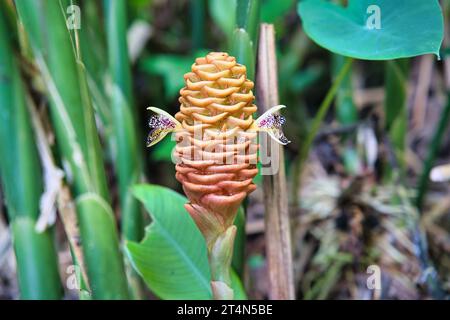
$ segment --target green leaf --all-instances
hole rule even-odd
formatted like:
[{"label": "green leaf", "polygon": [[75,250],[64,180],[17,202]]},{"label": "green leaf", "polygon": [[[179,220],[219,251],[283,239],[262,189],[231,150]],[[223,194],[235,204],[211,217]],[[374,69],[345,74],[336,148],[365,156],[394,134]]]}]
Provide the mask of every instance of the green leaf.
[{"label": "green leaf", "polygon": [[304,68],[300,71],[291,76],[288,85],[290,90],[293,92],[299,93],[304,91],[309,88],[317,82],[323,74],[325,68],[321,65],[312,65]]},{"label": "green leaf", "polygon": [[178,90],[184,86],[184,81],[183,74],[189,70],[189,66],[193,63],[192,59],[188,57],[166,54],[162,55],[155,55],[143,60],[141,64],[141,69],[151,74],[159,75],[163,78],[165,90],[165,96],[167,100],[174,98],[178,94]]},{"label": "green leaf", "polygon": [[[298,11],[303,23],[304,29],[308,36],[321,46],[338,54],[361,59],[376,60],[384,60],[415,56],[430,53],[438,55],[443,38],[443,19],[441,9],[437,0],[376,0],[349,0],[349,4],[346,8],[330,2],[321,0],[304,0],[299,3]],[[376,25],[377,19],[381,24]]]},{"label": "green leaf", "polygon": [[195,56],[187,56],[166,54],[162,55],[154,55],[144,59],[140,65],[141,69],[151,74],[159,75],[163,78],[165,90],[165,96],[167,100],[174,99],[178,94],[180,89],[185,86],[184,79],[184,74],[190,71],[196,57],[201,56],[205,56],[208,52],[205,50],[201,50],[196,52]]},{"label": "green leaf", "polygon": [[170,162],[172,161],[171,156],[172,152],[176,145],[176,142],[169,138],[165,138],[167,139],[164,139],[159,143],[154,146],[154,149],[152,155],[152,159],[155,161],[163,161]]},{"label": "green leaf", "polygon": [[[184,205],[188,200],[179,194],[167,188],[154,185],[139,185],[133,188],[135,196],[143,203],[150,214],[153,222],[147,228],[145,237],[141,243],[127,242],[126,251],[135,269],[142,277],[151,290],[162,299],[211,299],[210,277],[205,240],[189,215],[184,209]],[[245,292],[236,274],[233,271],[232,280],[236,298],[245,299]]]},{"label": "green leaf", "polygon": [[236,225],[237,229],[233,252],[232,266],[237,273],[242,277],[244,273],[245,263],[245,250],[246,236],[245,227],[246,217],[243,205],[239,209],[236,217],[234,223]]}]

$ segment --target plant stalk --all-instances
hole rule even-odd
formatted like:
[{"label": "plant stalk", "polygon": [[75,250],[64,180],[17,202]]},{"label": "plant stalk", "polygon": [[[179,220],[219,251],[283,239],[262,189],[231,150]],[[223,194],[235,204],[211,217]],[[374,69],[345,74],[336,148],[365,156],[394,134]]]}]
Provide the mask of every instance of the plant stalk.
[{"label": "plant stalk", "polygon": [[[277,145],[278,160],[275,154],[271,153],[272,166],[278,166],[278,171],[272,175],[263,176],[264,203],[266,208],[265,217],[266,231],[265,231],[267,254],[269,277],[269,298],[275,300],[290,300],[295,299],[290,228],[286,180],[284,162],[284,155],[282,147]],[[261,113],[266,112],[271,107],[279,104],[278,89],[277,65],[275,45],[275,35],[274,26],[270,24],[262,24],[260,32],[258,59],[257,97]],[[267,146],[270,149],[270,140]],[[261,149],[265,146],[262,143]],[[263,154],[268,154],[267,151]]]},{"label": "plant stalk", "polygon": [[[118,175],[121,213],[121,227],[123,238],[128,241],[140,241],[144,234],[144,223],[140,205],[137,199],[132,196],[131,189],[133,185],[139,183],[142,170],[142,158],[138,142],[136,118],[133,106],[131,71],[129,59],[126,33],[127,29],[127,9],[125,0],[106,0],[105,5],[105,11],[107,26],[107,37],[109,64],[112,80],[110,98],[112,113],[112,130],[117,149],[114,154],[116,171]],[[132,296],[137,299],[143,298],[143,288],[139,277],[126,259],[127,274]]]},{"label": "plant stalk", "polygon": [[247,67],[247,77],[253,81],[255,74],[255,66],[256,62],[255,60],[257,40],[257,34],[260,14],[259,1],[255,0],[237,0],[236,19],[236,29],[233,36],[231,50],[232,55],[236,57],[237,61]]},{"label": "plant stalk", "polygon": [[[293,186],[294,193],[298,191],[300,187],[301,174],[303,169],[303,166],[308,156],[314,140],[327,113],[342,83],[351,69],[353,59],[347,58],[333,82],[318,110],[314,118],[310,129],[302,146],[300,146],[300,155],[297,161],[294,169]],[[292,202],[294,207],[299,207],[298,198],[296,195]]]},{"label": "plant stalk", "polygon": [[221,234],[210,244],[208,244],[208,258],[211,274],[211,286],[214,300],[234,300],[234,293],[231,284],[231,263],[233,255],[233,247],[237,229],[235,225],[231,226]]},{"label": "plant stalk", "polygon": [[[336,95],[336,115],[339,122],[343,125],[349,125],[353,124],[358,121],[358,116],[356,107],[353,101],[353,94],[352,81],[350,71],[344,77]],[[332,56],[333,72],[333,78],[334,76],[338,77],[340,72],[346,61],[346,59],[344,56],[333,54]]]},{"label": "plant stalk", "polygon": [[192,31],[192,51],[200,50],[204,45],[205,21],[205,9],[206,5],[205,0],[191,0],[190,3],[190,8]]},{"label": "plant stalk", "polygon": [[[409,72],[409,64],[407,59],[400,59],[386,62],[385,88],[386,96],[384,106],[386,118],[386,122],[385,127],[393,146],[396,157],[399,161],[401,174],[403,175],[406,166],[405,159],[406,138],[408,126],[407,95],[407,79]],[[392,175],[388,166],[386,176],[388,177]]]}]

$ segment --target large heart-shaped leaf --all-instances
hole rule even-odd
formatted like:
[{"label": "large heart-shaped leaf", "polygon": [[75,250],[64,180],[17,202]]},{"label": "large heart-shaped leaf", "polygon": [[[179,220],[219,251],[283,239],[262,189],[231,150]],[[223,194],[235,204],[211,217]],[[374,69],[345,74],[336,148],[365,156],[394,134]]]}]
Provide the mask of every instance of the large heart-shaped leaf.
[{"label": "large heart-shaped leaf", "polygon": [[[127,242],[126,247],[126,252],[136,270],[142,277],[151,290],[162,299],[211,299],[210,277],[205,240],[189,215],[183,208],[188,199],[167,188],[154,185],[139,185],[134,188],[134,194],[144,205],[150,214],[153,222],[146,228],[146,235],[141,243]],[[245,292],[239,279],[233,271],[232,278],[236,299],[246,299]]]},{"label": "large heart-shaped leaf", "polygon": [[298,11],[303,23],[304,29],[308,36],[321,46],[338,54],[361,59],[376,60],[384,60],[410,57],[430,53],[438,55],[443,38],[443,19],[441,9],[437,0],[350,0],[347,7],[343,7],[328,1],[320,0],[304,0],[299,2]]}]

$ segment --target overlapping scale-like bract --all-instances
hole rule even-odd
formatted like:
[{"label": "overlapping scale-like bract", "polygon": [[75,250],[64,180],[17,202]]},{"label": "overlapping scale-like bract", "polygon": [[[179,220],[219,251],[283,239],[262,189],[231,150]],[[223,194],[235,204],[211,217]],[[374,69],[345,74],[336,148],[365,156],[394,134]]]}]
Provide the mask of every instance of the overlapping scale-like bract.
[{"label": "overlapping scale-like bract", "polygon": [[217,53],[213,52],[204,57],[196,59],[191,71],[184,76],[186,85],[180,92],[180,110],[175,117],[181,124],[183,129],[176,133],[177,144],[175,154],[178,160],[176,177],[182,184],[185,192],[190,201],[186,208],[196,222],[202,232],[206,232],[214,226],[222,226],[224,230],[232,224],[238,208],[244,198],[257,187],[251,181],[257,173],[257,154],[256,133],[252,127],[254,123],[253,114],[257,109],[252,90],[254,86],[253,82],[246,78],[246,67],[237,63],[235,58],[225,53]]}]

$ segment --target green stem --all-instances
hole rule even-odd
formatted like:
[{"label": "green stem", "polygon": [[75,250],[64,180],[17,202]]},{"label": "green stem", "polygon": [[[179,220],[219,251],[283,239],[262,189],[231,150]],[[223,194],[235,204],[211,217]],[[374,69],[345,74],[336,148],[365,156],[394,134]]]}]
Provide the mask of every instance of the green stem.
[{"label": "green stem", "polygon": [[[348,72],[343,79],[341,85],[340,85],[336,95],[336,115],[339,122],[343,125],[347,125],[354,124],[358,119],[357,110],[353,101],[353,92],[351,76],[350,72]],[[332,57],[333,71],[333,75],[337,77],[339,76],[339,73],[346,61],[344,56],[333,54]]]},{"label": "green stem", "polygon": [[192,35],[192,46],[193,52],[202,48],[204,44],[205,24],[205,0],[192,0],[190,4],[191,15]]},{"label": "green stem", "polygon": [[258,29],[260,18],[260,1],[256,0],[237,0],[236,23],[238,28],[244,29],[248,33],[251,40],[254,44],[254,50],[256,53],[256,41],[258,33]]},{"label": "green stem", "polygon": [[15,60],[12,47],[8,41],[10,34],[5,22],[3,11],[0,10],[0,114],[1,120],[0,133],[0,176],[5,196],[17,263],[19,288],[22,299],[60,299],[63,293],[58,272],[57,257],[51,229],[39,233],[35,228],[40,211],[39,206],[40,197],[43,191],[43,181],[37,148],[34,139],[30,119],[27,110],[23,85],[18,65]]},{"label": "green stem", "polygon": [[424,200],[428,186],[429,182],[429,176],[433,166],[445,132],[450,120],[450,92],[447,96],[447,103],[441,116],[439,121],[438,126],[434,134],[423,168],[422,173],[419,180],[418,186],[418,190],[415,204],[420,211],[423,207]]},{"label": "green stem", "polygon": [[[353,87],[352,83],[351,72],[349,72],[344,78],[340,87],[336,95],[335,108],[336,117],[339,123],[344,126],[353,125],[358,122],[358,111],[353,100]],[[360,169],[360,163],[354,145],[349,145],[348,142],[355,139],[349,134],[343,136],[344,149],[343,152],[343,161],[346,172],[352,175],[357,174]],[[339,72],[345,62],[345,57],[337,54],[332,54],[332,69],[333,78],[338,75]]]},{"label": "green stem", "polygon": [[237,61],[247,67],[247,77],[250,79],[254,79],[256,62],[255,58],[256,54],[256,43],[259,20],[259,1],[255,0],[238,0],[237,4],[236,19],[237,23],[235,32],[234,33],[231,48],[232,55],[236,57]]},{"label": "green stem", "polygon": [[80,48],[83,63],[85,64],[88,83],[96,113],[98,115],[104,130],[103,135],[110,149],[114,142],[111,135],[111,130],[112,122],[111,117],[111,112],[107,98],[104,82],[107,74],[108,62],[105,58],[106,54],[106,44],[105,40],[106,36],[102,27],[102,21],[98,19],[100,12],[98,8],[99,3],[94,1],[84,1],[83,6],[82,15],[83,27],[79,30]]},{"label": "green stem", "polygon": [[300,163],[304,163],[308,155],[314,139],[318,132],[322,123],[341,84],[345,79],[349,71],[350,71],[353,60],[351,58],[347,58],[346,62],[342,67],[335,80],[332,86],[329,90],[325,98],[321,104],[317,113],[315,116],[310,130],[303,145],[301,153]]},{"label": "green stem", "polygon": [[[300,156],[298,160],[294,169],[294,183],[293,188],[296,193],[300,185],[301,173],[305,162],[309,154],[312,144],[329,109],[342,83],[351,69],[352,62],[354,61],[350,58],[346,58],[345,62],[341,68],[334,81],[333,84],[327,93],[316,114],[308,134],[303,144],[300,148]],[[298,197],[296,196],[293,200],[293,204],[296,208],[298,205]]]},{"label": "green stem", "polygon": [[[125,0],[109,0],[104,3],[107,25],[107,36],[109,63],[112,81],[111,107],[112,111],[112,128],[117,150],[115,152],[115,168],[118,174],[121,211],[121,222],[123,238],[128,241],[140,241],[144,234],[144,220],[138,200],[132,196],[131,191],[132,186],[139,183],[142,170],[142,157],[139,146],[136,119],[133,105],[131,71],[128,55],[126,32],[127,28],[126,5]],[[131,291],[133,298],[143,298],[143,293],[139,278],[126,260],[127,273]]]},{"label": "green stem", "polygon": [[46,300],[61,299],[63,295],[58,269],[56,251],[54,245],[54,241],[51,230],[39,233],[35,230],[36,220],[30,217],[22,216],[14,217],[11,225],[13,242],[18,268],[18,279],[21,299],[32,300]]},{"label": "green stem", "polygon": [[214,300],[232,300],[234,297],[234,293],[231,284],[231,262],[233,255],[234,240],[236,235],[236,226],[232,225],[225,232],[221,234],[214,240],[212,244],[208,245],[208,257],[211,274],[211,284]]},{"label": "green stem", "polygon": [[118,171],[119,185],[122,215],[122,232],[127,240],[136,241],[140,241],[143,235],[144,230],[143,225],[143,218],[138,202],[131,194],[131,187],[140,180],[142,162],[139,150],[135,121],[131,88],[131,74],[128,56],[126,37],[126,4],[124,0],[107,1],[106,6],[109,63],[112,79],[113,92],[111,98],[112,117],[114,134],[117,146],[116,156],[116,170]]},{"label": "green stem", "polygon": [[[403,177],[406,165],[405,160],[405,155],[406,139],[408,123],[407,98],[407,80],[409,69],[408,59],[400,59],[386,62],[385,89],[386,96],[384,105],[386,120],[385,127],[393,146],[396,157],[398,159],[400,166],[400,172]],[[390,166],[386,166],[386,171],[385,178],[392,177],[392,171]]]}]

